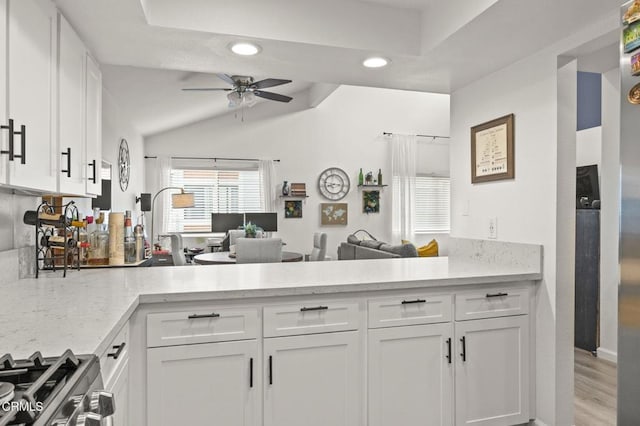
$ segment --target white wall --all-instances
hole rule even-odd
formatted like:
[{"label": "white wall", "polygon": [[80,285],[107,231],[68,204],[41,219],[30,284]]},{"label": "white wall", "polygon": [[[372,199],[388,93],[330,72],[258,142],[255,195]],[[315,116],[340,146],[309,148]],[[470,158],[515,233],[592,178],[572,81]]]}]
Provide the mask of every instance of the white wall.
[{"label": "white wall", "polygon": [[[612,13],[595,24],[585,25],[582,31],[512,65],[454,92],[451,98],[451,123],[452,237],[487,238],[488,218],[498,217],[498,240],[542,244],[544,248],[543,279],[536,294],[536,383],[535,405],[538,419],[548,425],[573,425],[573,307],[572,256],[575,233],[574,225],[575,217],[570,208],[576,206],[570,190],[575,191],[575,93],[577,68],[574,60],[559,72],[560,55],[584,43],[618,28],[618,13]],[[515,113],[515,179],[472,185],[470,175],[469,129],[473,126],[510,113]]]},{"label": "white wall", "polygon": [[601,193],[601,233],[600,310],[600,346],[597,354],[602,357],[613,361],[617,361],[618,299],[618,287],[620,280],[618,260],[618,253],[620,218],[620,70],[616,68],[603,74],[602,87],[602,115],[603,122],[602,131],[602,168],[600,173]]},{"label": "white wall", "polygon": [[[145,153],[150,156],[184,156],[281,159],[276,165],[277,181],[305,182],[309,196],[303,206],[303,219],[283,219],[283,201],[278,201],[279,235],[286,241],[288,250],[310,252],[313,231],[328,232],[328,255],[335,259],[337,246],[348,234],[360,229],[366,229],[379,239],[389,241],[391,234],[391,187],[386,187],[381,194],[381,213],[369,215],[362,213],[362,193],[356,188],[358,172],[362,166],[364,172],[382,169],[384,180],[390,182],[390,143],[382,135],[383,131],[416,134],[449,135],[449,96],[445,95],[347,86],[341,86],[316,108],[305,109],[307,104],[306,93],[297,94],[291,104],[277,104],[263,103],[244,111],[244,122],[233,113],[155,135],[145,139]],[[344,201],[349,204],[348,225],[336,227],[320,226],[319,204],[326,201],[317,191],[317,178],[323,170],[333,166],[341,167],[350,175],[352,188]],[[429,147],[421,146],[421,158],[429,157],[429,161],[419,161],[419,168],[425,172],[431,172],[427,164],[439,165],[435,172],[448,174],[448,149],[437,148],[429,155]],[[154,192],[158,189],[151,186],[157,160],[147,159],[147,192]]]}]

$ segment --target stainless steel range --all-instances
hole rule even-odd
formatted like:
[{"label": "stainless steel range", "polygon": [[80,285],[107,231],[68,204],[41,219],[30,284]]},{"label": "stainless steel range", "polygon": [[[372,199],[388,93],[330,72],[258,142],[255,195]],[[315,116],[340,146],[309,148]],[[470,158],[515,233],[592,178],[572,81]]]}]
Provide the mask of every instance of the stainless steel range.
[{"label": "stainless steel range", "polygon": [[98,358],[94,355],[76,356],[68,349],[61,357],[45,358],[37,351],[29,359],[16,361],[8,354],[0,357],[0,426],[16,425],[27,426],[99,426],[106,425],[115,410],[113,395],[104,391]]}]

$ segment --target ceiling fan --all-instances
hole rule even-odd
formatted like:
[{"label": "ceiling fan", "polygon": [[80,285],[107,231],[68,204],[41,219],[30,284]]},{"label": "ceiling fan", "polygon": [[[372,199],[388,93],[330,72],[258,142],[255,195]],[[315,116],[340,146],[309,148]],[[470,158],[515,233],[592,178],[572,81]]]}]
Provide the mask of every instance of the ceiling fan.
[{"label": "ceiling fan", "polygon": [[229,107],[249,106],[253,106],[257,101],[256,97],[281,102],[290,102],[293,98],[285,95],[264,91],[262,89],[281,85],[291,83],[291,80],[277,79],[269,78],[255,82],[253,77],[236,75],[230,76],[226,74],[215,74],[222,80],[232,85],[232,88],[183,88],[182,91],[228,91],[227,97],[229,101]]}]

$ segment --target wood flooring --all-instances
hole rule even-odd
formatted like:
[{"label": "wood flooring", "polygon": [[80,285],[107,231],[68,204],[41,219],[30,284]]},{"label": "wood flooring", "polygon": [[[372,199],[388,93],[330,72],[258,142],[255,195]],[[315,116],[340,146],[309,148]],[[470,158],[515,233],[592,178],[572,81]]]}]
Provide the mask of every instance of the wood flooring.
[{"label": "wood flooring", "polygon": [[615,364],[597,357],[584,350],[575,349],[575,362],[574,366],[575,378],[575,395],[574,399],[575,413],[575,426],[616,426],[617,390],[617,369]]}]

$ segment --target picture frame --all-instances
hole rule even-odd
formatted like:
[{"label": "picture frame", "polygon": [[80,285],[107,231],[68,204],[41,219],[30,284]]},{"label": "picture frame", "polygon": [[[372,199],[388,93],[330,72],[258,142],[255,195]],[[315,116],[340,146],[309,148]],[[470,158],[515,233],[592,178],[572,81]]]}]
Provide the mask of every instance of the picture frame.
[{"label": "picture frame", "polygon": [[372,191],[362,191],[363,199],[363,213],[367,214],[372,213],[380,213],[380,191],[376,190]]},{"label": "picture frame", "polygon": [[285,219],[296,218],[302,218],[302,200],[289,200],[285,202],[285,216],[284,214]]},{"label": "picture frame", "polygon": [[321,225],[347,225],[348,221],[348,203],[321,203],[320,206]]},{"label": "picture frame", "polygon": [[514,132],[514,125],[515,117],[513,113],[472,127],[471,128],[471,180],[472,184],[515,178]]}]

